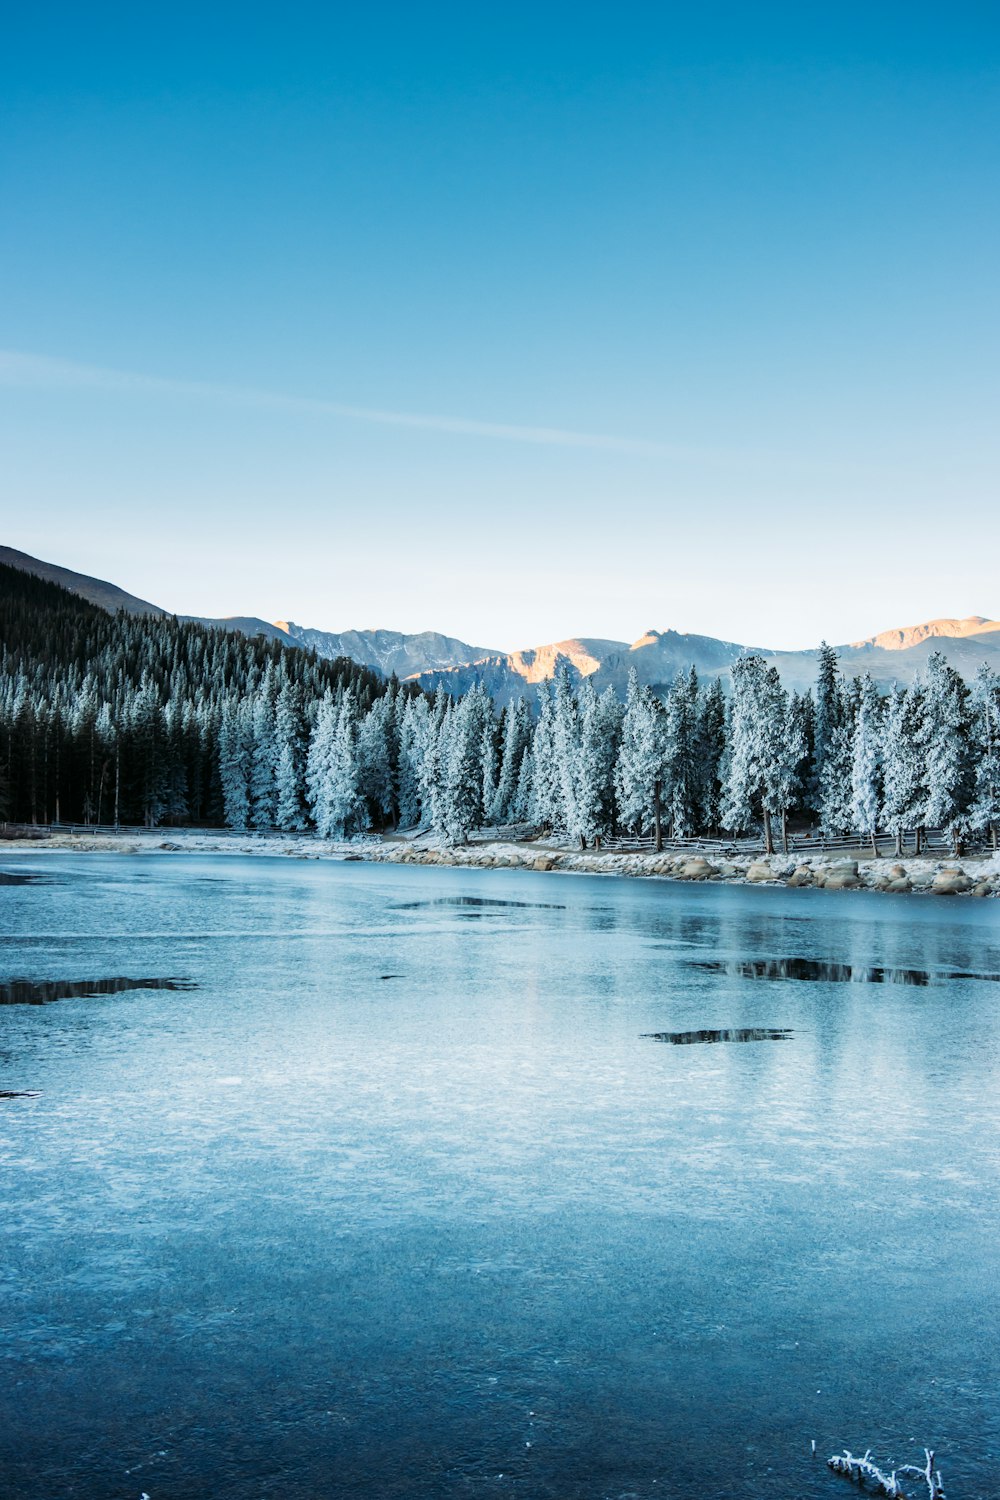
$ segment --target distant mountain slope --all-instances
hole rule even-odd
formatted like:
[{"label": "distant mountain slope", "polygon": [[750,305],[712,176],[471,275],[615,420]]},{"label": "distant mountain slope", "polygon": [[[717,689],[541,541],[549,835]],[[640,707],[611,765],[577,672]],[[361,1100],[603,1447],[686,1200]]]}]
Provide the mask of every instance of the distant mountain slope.
[{"label": "distant mountain slope", "polygon": [[497,655],[495,651],[470,645],[460,640],[432,631],[410,634],[387,630],[352,630],[336,633],[300,626],[290,621],[277,621],[276,626],[286,639],[317,652],[321,657],[347,656],[388,676],[394,673],[401,678],[413,677],[424,672],[445,670]]},{"label": "distant mountain slope", "polygon": [[11,548],[0,546],[0,563],[54,583],[112,613],[120,608],[133,615],[163,616],[169,612],[160,607],[131,595],[115,585],[35,558]]},{"label": "distant mountain slope", "polygon": [[[344,657],[381,674],[415,681],[431,692],[441,685],[451,694],[461,693],[474,683],[482,683],[500,705],[522,695],[533,699],[538,684],[551,679],[563,659],[576,679],[588,676],[599,691],[610,685],[622,695],[632,666],[642,683],[661,689],[693,665],[702,677],[727,676],[735,659],[757,651],[777,667],[787,688],[803,690],[815,682],[816,650],[777,651],[674,630],[651,630],[632,643],[600,638],[574,637],[509,653],[474,645],[437,632],[408,633],[376,629],[333,632],[250,616],[219,618],[184,616],[195,623],[309,649],[328,660]],[[869,672],[880,686],[909,683],[936,649],[969,681],[984,661],[1000,672],[1000,622],[975,614],[964,619],[943,618],[891,630],[837,648],[844,675]],[[137,615],[165,615],[170,612],[133,596],[111,584],[41,561],[10,548],[0,548],[0,562],[56,583],[110,612],[120,608]]]},{"label": "distant mountain slope", "polygon": [[869,647],[893,651],[905,650],[930,638],[938,640],[942,638],[954,639],[982,635],[1000,631],[1000,622],[989,620],[982,616],[972,616],[962,620],[944,618],[894,630],[888,630],[868,639],[852,643],[850,649],[858,649]]},{"label": "distant mountain slope", "polygon": [[[172,612],[128,593],[115,585],[38,559],[8,547],[0,547],[0,563],[56,584],[111,613],[121,609],[132,616],[168,617]],[[195,616],[178,616],[181,621],[236,632],[250,637],[259,636],[292,644],[285,632],[267,621],[253,617],[216,618]]]},{"label": "distant mountain slope", "polygon": [[177,617],[183,622],[200,624],[207,627],[232,631],[251,637],[259,636],[272,640],[278,640],[287,645],[296,646],[301,643],[290,639],[286,632],[278,626],[257,617],[239,616],[217,617],[185,616]]},{"label": "distant mountain slope", "polygon": [[[538,683],[551,678],[560,659],[565,660],[574,678],[589,677],[598,692],[610,685],[623,694],[630,669],[634,667],[640,682],[656,688],[664,687],[693,665],[701,677],[727,676],[734,661],[747,654],[760,654],[778,669],[786,688],[802,691],[815,684],[816,650],[782,652],[669,630],[664,632],[650,631],[634,643],[573,639],[529,650],[491,656],[443,670],[418,673],[418,683],[430,692],[442,684],[449,693],[461,693],[474,683],[482,683],[498,703],[504,704],[519,696],[533,697]],[[912,627],[912,645],[877,646],[872,642],[837,647],[841,669],[846,676],[868,672],[883,689],[895,681],[907,685],[925,666],[931,652],[938,649],[968,681],[984,661],[1000,672],[1000,628],[985,621],[982,633],[957,633]],[[885,632],[892,639],[898,632]]]}]

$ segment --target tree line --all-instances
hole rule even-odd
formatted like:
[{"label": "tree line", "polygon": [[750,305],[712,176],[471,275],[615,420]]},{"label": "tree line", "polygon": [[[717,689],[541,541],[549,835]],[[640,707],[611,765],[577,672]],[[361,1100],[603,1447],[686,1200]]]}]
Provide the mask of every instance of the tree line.
[{"label": "tree line", "polygon": [[833,648],[819,648],[815,690],[788,693],[774,668],[754,654],[736,660],[728,693],[716,677],[702,684],[693,668],[655,692],[630,675],[624,704],[610,688],[599,694],[564,663],[533,704],[519,698],[499,712],[479,683],[455,698],[382,679],[346,660],[326,662],[296,648],[169,620],[107,615],[55,586],[5,568],[0,579],[0,750],[9,817],[24,821],[186,823],[307,831],[337,839],[390,827],[426,827],[455,844],[480,827],[528,823],[569,835],[585,847],[615,834],[652,834],[658,846],[667,838],[762,830],[768,851],[798,822],[835,834],[891,832],[900,850],[904,834],[943,828],[957,846],[975,834],[996,840],[1000,818],[1000,678],[984,666],[971,687],[935,652],[918,680],[882,695],[870,677],[843,678]]},{"label": "tree line", "polygon": [[282,643],[177,621],[174,617],[111,615],[55,584],[0,565],[0,816],[19,823],[224,824],[228,819],[221,772],[230,727],[256,705],[257,733],[264,736],[262,702],[282,708],[282,728],[290,727],[297,746],[308,739],[316,707],[326,693],[349,693],[364,712],[388,689],[383,678],[349,660],[328,661]]}]

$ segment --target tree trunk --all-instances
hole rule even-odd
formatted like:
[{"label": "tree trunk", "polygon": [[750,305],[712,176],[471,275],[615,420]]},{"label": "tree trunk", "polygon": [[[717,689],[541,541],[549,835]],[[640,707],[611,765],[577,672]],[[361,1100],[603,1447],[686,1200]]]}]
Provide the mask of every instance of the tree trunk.
[{"label": "tree trunk", "polygon": [[873,829],[871,832],[871,841],[874,858],[879,858],[879,853],[877,843],[876,834]]},{"label": "tree trunk", "polygon": [[897,826],[895,834],[895,843],[894,852],[897,859],[901,857],[903,853],[902,842],[902,828]]},{"label": "tree trunk", "polygon": [[773,841],[770,812],[766,808],[763,810],[764,828],[765,854],[770,855],[774,853]]},{"label": "tree trunk", "polygon": [[783,807],[781,815],[781,833],[783,849],[783,853],[787,855],[789,851],[788,844],[788,818],[787,809]]},{"label": "tree trunk", "polygon": [[654,815],[655,849],[657,853],[662,852],[663,845],[660,798],[660,783],[658,779],[654,784]]}]

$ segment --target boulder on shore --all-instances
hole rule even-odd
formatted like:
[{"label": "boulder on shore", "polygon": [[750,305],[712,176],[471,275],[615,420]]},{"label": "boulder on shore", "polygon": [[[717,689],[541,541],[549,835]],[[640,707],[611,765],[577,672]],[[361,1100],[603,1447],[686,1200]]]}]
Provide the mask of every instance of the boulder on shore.
[{"label": "boulder on shore", "polygon": [[676,878],[684,880],[696,880],[705,879],[718,873],[715,866],[702,857],[687,858],[676,867],[674,873]]},{"label": "boulder on shore", "polygon": [[931,885],[931,891],[935,894],[954,894],[965,893],[971,890],[973,886],[973,882],[962,870],[954,868],[944,868],[937,873]]},{"label": "boulder on shore", "polygon": [[823,873],[822,884],[825,889],[845,889],[857,887],[860,883],[858,873],[858,862],[854,860],[842,860],[826,868]]},{"label": "boulder on shore", "polygon": [[770,882],[775,880],[775,875],[770,864],[764,861],[754,860],[749,866],[746,872],[746,879],[751,882]]},{"label": "boulder on shore", "polygon": [[812,870],[808,866],[799,865],[788,878],[786,883],[791,887],[802,887],[814,885],[814,878]]}]

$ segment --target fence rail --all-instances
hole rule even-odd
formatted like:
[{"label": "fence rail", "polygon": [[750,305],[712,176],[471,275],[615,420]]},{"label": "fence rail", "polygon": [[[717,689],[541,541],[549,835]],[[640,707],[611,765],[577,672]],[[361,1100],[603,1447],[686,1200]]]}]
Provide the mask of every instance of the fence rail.
[{"label": "fence rail", "polygon": [[[0,822],[0,839],[44,838],[51,833],[99,837],[115,836],[164,838],[194,834],[245,839],[279,837],[285,832],[276,828],[238,829],[224,827],[160,826],[68,823],[30,824]],[[687,836],[661,839],[663,851],[713,854],[718,857],[764,854],[765,844],[762,832],[730,838]],[[872,853],[872,836],[858,833],[834,837],[813,831],[788,834],[787,854]],[[600,847],[612,852],[651,852],[656,846],[653,834],[602,836]],[[949,856],[954,852],[953,843],[940,829],[920,830],[920,855]],[[489,837],[532,837],[539,830],[513,826],[480,830]],[[895,835],[880,832],[874,836],[879,857],[893,857],[896,853]],[[985,852],[991,847],[987,836],[963,840],[964,853]],[[902,853],[912,858],[916,853],[917,830],[907,830],[902,837]],[[344,841],[357,844],[381,842],[380,834],[370,833]],[[775,852],[785,853],[780,834],[774,834]]]},{"label": "fence rail", "polygon": [[[787,853],[806,854],[854,853],[871,855],[873,851],[872,835],[857,833],[840,836],[798,832],[787,836]],[[762,834],[732,839],[690,837],[661,839],[664,852],[714,853],[718,855],[764,854],[766,845]],[[602,837],[601,846],[608,850],[641,852],[655,850],[655,838],[651,835]],[[951,855],[954,851],[953,841],[940,829],[920,830],[920,855]],[[893,857],[896,853],[895,834],[877,833],[874,841],[879,857]],[[908,830],[903,834],[901,852],[912,858],[916,853],[917,830]],[[985,837],[962,840],[963,850],[967,853],[985,851],[989,846]],[[786,853],[779,833],[772,839],[777,853]]]}]

